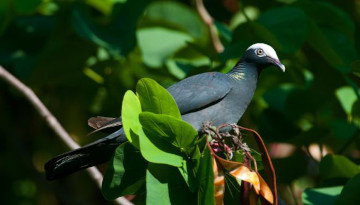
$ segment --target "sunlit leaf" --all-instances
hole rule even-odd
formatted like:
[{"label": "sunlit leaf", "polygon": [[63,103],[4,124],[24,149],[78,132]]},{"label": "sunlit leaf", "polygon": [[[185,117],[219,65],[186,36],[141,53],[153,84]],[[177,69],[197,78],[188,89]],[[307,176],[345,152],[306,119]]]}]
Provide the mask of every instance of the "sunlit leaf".
[{"label": "sunlit leaf", "polygon": [[146,204],[153,205],[159,205],[182,204],[190,204],[188,205],[196,204],[196,197],[190,191],[182,179],[179,173],[176,168],[164,165],[153,164],[149,164],[148,169],[146,175],[146,191],[147,189],[146,198]]},{"label": "sunlit leaf", "polygon": [[166,89],[161,86],[155,81],[147,78],[142,78],[137,84],[136,89],[141,105],[143,112],[152,112],[158,114],[164,114],[172,116],[178,119],[181,119],[181,115],[176,103],[173,98]]},{"label": "sunlit leaf", "polygon": [[157,138],[152,138],[151,140],[144,134],[146,133],[141,132],[139,136],[140,142],[140,149],[143,156],[147,161],[154,163],[162,164],[166,164],[177,167],[181,167],[183,162],[183,157],[182,157],[180,152],[176,147],[165,141]]},{"label": "sunlit leaf", "polygon": [[353,89],[354,88],[352,88],[348,86],[344,86],[346,87],[342,87],[336,90],[335,93],[337,98],[340,102],[342,106],[342,107],[347,115],[351,115],[352,107],[356,100],[357,100],[357,96]]},{"label": "sunlit leaf", "polygon": [[343,186],[335,186],[335,187],[315,188],[309,188],[304,191],[302,195],[302,202],[306,205],[325,205],[334,204],[335,200],[339,195],[341,191],[343,188]]},{"label": "sunlit leaf", "polygon": [[139,115],[140,122],[142,126],[145,133],[151,140],[158,137],[158,140],[164,140],[179,148],[180,151],[186,153],[188,157],[193,153],[195,146],[195,142],[197,139],[197,132],[191,125],[186,122],[171,116],[162,114],[155,114],[148,112],[144,112]]},{"label": "sunlit leaf", "polygon": [[139,46],[142,53],[144,62],[151,67],[161,67],[165,63],[166,59],[172,56],[176,51],[185,46],[187,41],[192,41],[191,37],[185,33],[173,30],[163,28],[155,27],[153,28],[144,28],[137,31],[137,37]]},{"label": "sunlit leaf", "polygon": [[139,148],[139,134],[143,132],[142,129],[139,119],[139,114],[142,112],[140,102],[137,96],[131,91],[127,91],[124,96],[123,100],[122,109],[122,119],[123,127],[125,134],[127,138],[135,147]]},{"label": "sunlit leaf", "polygon": [[161,24],[162,21],[166,22],[174,26],[177,26],[187,33],[189,33],[192,37],[200,40],[203,42],[207,40],[209,36],[208,37],[208,32],[207,27],[195,10],[192,9],[186,5],[173,1],[166,1],[164,2],[155,2],[150,5],[147,10],[145,17],[149,19],[157,22],[157,24]]}]

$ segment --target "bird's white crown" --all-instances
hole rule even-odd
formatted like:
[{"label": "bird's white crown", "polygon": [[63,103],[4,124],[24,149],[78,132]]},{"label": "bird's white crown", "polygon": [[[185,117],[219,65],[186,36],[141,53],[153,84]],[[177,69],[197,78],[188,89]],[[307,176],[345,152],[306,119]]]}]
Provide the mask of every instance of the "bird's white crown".
[{"label": "bird's white crown", "polygon": [[275,50],[270,46],[266,44],[262,43],[257,43],[252,45],[246,50],[252,49],[256,49],[261,48],[264,52],[266,55],[267,56],[268,56],[274,59],[279,60],[278,56],[277,55]]}]

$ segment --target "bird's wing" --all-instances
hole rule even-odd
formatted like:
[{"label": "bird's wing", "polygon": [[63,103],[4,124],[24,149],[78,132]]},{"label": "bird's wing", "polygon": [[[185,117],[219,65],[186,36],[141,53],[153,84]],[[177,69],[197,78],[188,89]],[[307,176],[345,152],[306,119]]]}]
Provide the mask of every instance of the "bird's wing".
[{"label": "bird's wing", "polygon": [[231,86],[228,80],[228,76],[224,74],[216,72],[210,72],[197,75],[187,78],[179,82],[168,88],[168,90],[173,97],[177,104],[181,113],[184,114],[195,111],[208,106],[217,102],[223,98],[228,94],[231,89]]},{"label": "bird's wing", "polygon": [[110,132],[114,131],[114,129],[109,129],[111,128],[119,129],[122,125],[121,117],[116,118],[97,116],[99,117],[93,117],[88,120],[88,125],[96,130],[88,134],[90,135],[96,132],[101,131]]}]

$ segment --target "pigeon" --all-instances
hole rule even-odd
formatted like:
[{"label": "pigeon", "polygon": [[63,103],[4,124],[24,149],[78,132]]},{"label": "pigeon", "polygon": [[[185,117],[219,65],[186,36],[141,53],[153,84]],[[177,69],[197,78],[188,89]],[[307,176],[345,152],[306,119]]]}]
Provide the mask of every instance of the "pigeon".
[{"label": "pigeon", "polygon": [[[202,129],[203,122],[211,122],[216,126],[226,123],[231,124],[239,121],[252,99],[256,88],[259,75],[263,69],[273,65],[285,72],[285,67],[280,61],[274,49],[269,45],[262,43],[257,43],[252,45],[246,50],[241,58],[229,73],[211,72],[203,73],[189,77],[171,86],[167,89],[174,99],[182,115],[182,119],[190,124],[200,133]],[[107,136],[78,149],[62,154],[48,161],[45,165],[46,179],[51,180],[60,178],[85,168],[106,162],[112,157],[116,148],[121,144],[127,141],[127,139],[122,128],[121,117],[117,118],[96,117],[89,120],[89,125],[98,130],[117,127],[115,131]]]}]

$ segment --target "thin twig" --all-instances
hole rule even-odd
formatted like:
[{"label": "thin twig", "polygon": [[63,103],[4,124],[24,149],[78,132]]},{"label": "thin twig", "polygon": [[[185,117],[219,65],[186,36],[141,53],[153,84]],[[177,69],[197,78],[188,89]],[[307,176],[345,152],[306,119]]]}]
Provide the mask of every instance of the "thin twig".
[{"label": "thin twig", "polygon": [[[48,125],[67,146],[72,150],[78,149],[80,147],[71,137],[65,130],[58,121],[40,100],[32,90],[11,74],[5,69],[0,65],[0,78],[6,82],[14,87],[26,97],[43,118],[44,118]],[[88,172],[92,178],[96,183],[101,190],[102,180],[103,176],[99,170],[95,166],[87,169]],[[133,204],[125,198],[121,197],[116,200],[117,204],[128,205]]]},{"label": "thin twig", "polygon": [[200,16],[209,29],[210,35],[214,48],[217,53],[221,53],[224,51],[224,47],[220,40],[218,35],[217,34],[216,26],[214,25],[214,21],[206,9],[203,3],[203,0],[197,0],[195,1],[196,5],[196,8]]}]

